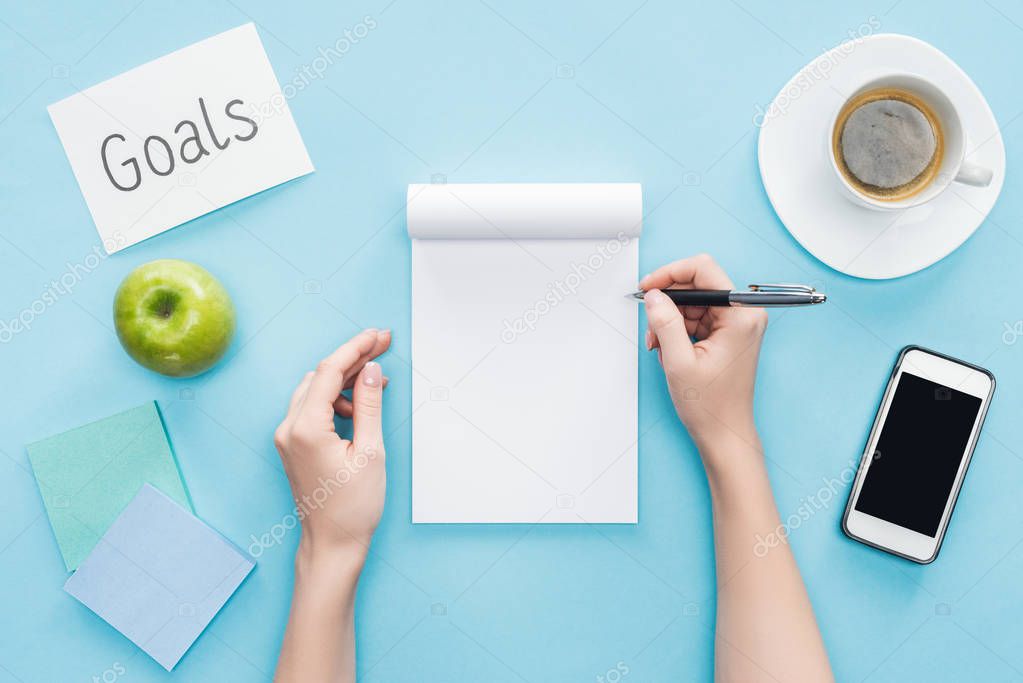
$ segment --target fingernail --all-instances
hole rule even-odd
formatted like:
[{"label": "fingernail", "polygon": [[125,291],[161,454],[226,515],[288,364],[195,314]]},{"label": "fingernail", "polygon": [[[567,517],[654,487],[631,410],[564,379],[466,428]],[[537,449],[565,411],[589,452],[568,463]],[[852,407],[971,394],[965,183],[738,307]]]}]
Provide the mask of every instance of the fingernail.
[{"label": "fingernail", "polygon": [[379,364],[371,361],[364,366],[362,373],[363,383],[368,386],[380,386],[382,379],[382,371]]},{"label": "fingernail", "polygon": [[645,334],[645,340],[647,351],[652,350],[653,345],[652,342],[652,332],[648,329]]},{"label": "fingernail", "polygon": [[644,297],[644,303],[647,310],[649,310],[652,306],[660,304],[666,296],[665,294],[658,289],[652,289],[647,291]]},{"label": "fingernail", "polygon": [[392,331],[388,327],[388,329],[381,330],[380,333],[382,335],[390,335]]},{"label": "fingernail", "polygon": [[650,274],[646,274],[640,279],[639,284],[639,288],[643,288],[644,283],[650,278]]}]

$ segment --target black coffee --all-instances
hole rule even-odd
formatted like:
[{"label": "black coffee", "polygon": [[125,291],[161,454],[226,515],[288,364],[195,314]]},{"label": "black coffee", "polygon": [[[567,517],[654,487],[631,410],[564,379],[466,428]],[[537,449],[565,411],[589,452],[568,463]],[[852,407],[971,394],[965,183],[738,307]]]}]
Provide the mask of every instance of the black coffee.
[{"label": "black coffee", "polygon": [[856,189],[871,197],[884,200],[899,200],[914,194],[928,185],[937,174],[941,155],[942,139],[937,121],[927,105],[914,95],[902,90],[887,88],[862,93],[846,104],[837,122],[833,140],[835,155],[845,176]]}]

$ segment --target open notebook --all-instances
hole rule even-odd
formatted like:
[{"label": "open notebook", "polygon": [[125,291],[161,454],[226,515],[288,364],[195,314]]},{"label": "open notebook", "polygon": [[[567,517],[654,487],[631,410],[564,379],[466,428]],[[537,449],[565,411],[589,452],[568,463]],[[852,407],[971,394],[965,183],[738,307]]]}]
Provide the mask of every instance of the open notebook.
[{"label": "open notebook", "polygon": [[624,295],[636,289],[642,212],[641,185],[626,183],[593,184],[448,184],[408,186],[407,224],[412,243],[413,486],[412,522],[483,523],[635,523],[637,519],[637,303]]}]

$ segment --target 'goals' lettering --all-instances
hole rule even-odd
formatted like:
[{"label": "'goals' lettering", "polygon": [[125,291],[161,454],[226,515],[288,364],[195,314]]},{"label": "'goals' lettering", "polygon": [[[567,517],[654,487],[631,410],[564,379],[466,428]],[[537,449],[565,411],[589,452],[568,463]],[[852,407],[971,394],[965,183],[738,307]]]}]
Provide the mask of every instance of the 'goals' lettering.
[{"label": "'goals' lettering", "polygon": [[[117,190],[129,192],[139,188],[143,181],[144,173],[140,158],[144,160],[145,167],[158,176],[169,176],[174,172],[179,160],[185,164],[193,164],[211,153],[211,149],[225,150],[233,139],[239,142],[247,142],[256,136],[258,129],[256,121],[233,111],[245,103],[239,99],[230,100],[224,107],[223,112],[227,119],[244,124],[241,128],[235,123],[233,133],[220,137],[207,109],[205,101],[200,97],[198,101],[204,132],[200,132],[200,125],[189,119],[181,120],[167,138],[156,135],[146,136],[141,149],[133,149],[123,134],[116,132],[109,134],[102,142],[100,151],[104,169],[109,180]],[[227,132],[221,122],[221,133]],[[118,166],[128,170],[121,171]]]}]

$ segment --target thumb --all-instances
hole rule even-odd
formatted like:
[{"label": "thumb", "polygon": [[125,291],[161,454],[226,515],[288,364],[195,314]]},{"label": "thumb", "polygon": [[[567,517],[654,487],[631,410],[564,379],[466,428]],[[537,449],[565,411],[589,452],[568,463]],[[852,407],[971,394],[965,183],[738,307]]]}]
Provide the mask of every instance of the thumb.
[{"label": "thumb", "polygon": [[665,368],[689,362],[694,354],[692,343],[686,330],[682,313],[671,299],[658,289],[651,289],[643,296],[650,329],[655,336],[662,351],[662,357]]},{"label": "thumb", "polygon": [[381,365],[371,361],[366,363],[357,377],[353,387],[353,441],[356,451],[374,449],[381,450],[383,446],[382,429],[382,394],[383,386]]}]

